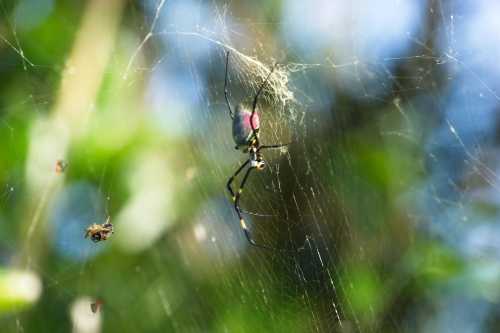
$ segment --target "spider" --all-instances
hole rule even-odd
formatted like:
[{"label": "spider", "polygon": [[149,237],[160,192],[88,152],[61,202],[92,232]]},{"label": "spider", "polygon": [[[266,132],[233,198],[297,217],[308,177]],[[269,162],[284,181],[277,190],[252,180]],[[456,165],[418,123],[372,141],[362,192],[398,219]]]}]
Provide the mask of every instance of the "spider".
[{"label": "spider", "polygon": [[[261,171],[265,169],[266,163],[261,152],[265,149],[279,148],[289,145],[285,144],[263,145],[260,143],[259,136],[260,125],[259,116],[256,110],[258,99],[263,89],[267,83],[276,66],[273,66],[271,70],[259,88],[253,100],[252,109],[245,107],[242,103],[238,104],[234,113],[229,101],[227,85],[228,85],[228,69],[230,52],[228,51],[226,55],[225,81],[224,86],[224,94],[230,117],[232,118],[232,133],[234,141],[236,144],[236,149],[242,149],[242,153],[248,153],[249,157],[234,173],[227,181],[227,189],[231,195],[235,210],[240,220],[240,226],[250,244],[257,247],[271,249],[271,247],[265,245],[261,245],[255,242],[247,226],[243,217],[244,210],[240,208],[239,202],[245,185],[252,170]],[[237,192],[235,192],[231,186],[236,176],[247,166],[249,166],[244,175]]]},{"label": "spider", "polygon": [[92,241],[96,243],[102,240],[106,240],[113,232],[113,226],[111,222],[110,224],[110,219],[109,216],[104,224],[93,224],[89,227],[87,229],[85,234],[85,238],[89,237],[90,235]]}]

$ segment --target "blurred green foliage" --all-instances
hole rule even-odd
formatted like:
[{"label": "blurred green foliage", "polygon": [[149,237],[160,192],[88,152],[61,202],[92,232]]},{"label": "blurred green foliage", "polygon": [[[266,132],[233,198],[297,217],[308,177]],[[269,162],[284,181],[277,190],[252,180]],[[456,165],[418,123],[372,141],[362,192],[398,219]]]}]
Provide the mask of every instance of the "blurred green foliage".
[{"label": "blurred green foliage", "polygon": [[[429,294],[465,269],[461,259],[440,243],[421,239],[408,215],[414,207],[407,192],[421,180],[424,169],[419,130],[406,128],[408,119],[390,107],[372,103],[369,117],[340,117],[331,109],[308,113],[296,106],[305,119],[302,123],[290,121],[298,138],[289,148],[289,155],[269,153],[273,169],[279,167],[280,175],[265,173],[248,186],[245,206],[270,209],[280,216],[252,219],[257,238],[284,247],[304,247],[302,253],[271,253],[247,247],[226,197],[224,183],[243,155],[234,152],[222,97],[222,61],[215,60],[207,74],[214,99],[193,123],[207,122],[208,126],[197,135],[173,135],[157,124],[147,95],[148,79],[156,64],[148,59],[160,49],[155,39],[141,52],[134,71],[130,79],[123,80],[124,69],[146,32],[150,14],[137,4],[126,3],[112,53],[87,120],[79,125],[86,131],[71,138],[65,158],[69,166],[57,185],[32,186],[28,170],[39,165],[28,165],[35,127],[52,116],[63,86],[65,69],[88,3],[55,1],[53,11],[40,25],[26,31],[11,22],[16,2],[1,2],[0,34],[15,46],[0,42],[0,179],[0,327],[7,332],[66,332],[75,328],[70,312],[75,301],[84,296],[102,300],[103,332],[225,332],[400,331],[416,303],[430,300]],[[123,213],[140,190],[141,168],[155,163],[156,156],[170,173],[166,187],[172,198],[165,225],[147,247],[136,250],[127,248],[127,240],[119,242],[120,222],[116,226],[116,235],[104,244],[95,244],[99,252],[82,260],[67,257],[56,243],[60,236],[51,223],[53,206],[70,184],[89,183],[106,196],[105,211],[113,218]],[[14,269],[32,271],[41,279],[42,291],[39,300],[31,302],[11,296],[6,290],[5,274]],[[207,222],[213,215],[214,230],[231,231],[230,235],[211,233],[217,239],[200,241],[194,237],[193,227]],[[272,2],[258,13],[271,22],[279,7],[279,1]],[[33,226],[39,202],[45,203],[34,237],[27,239],[28,227]],[[265,26],[258,38],[274,41],[273,25]],[[339,97],[338,109],[348,110],[355,102]],[[409,139],[383,135],[392,131],[408,132]],[[234,2],[234,11],[248,13],[243,2]],[[22,50],[33,66],[27,64],[16,51]],[[145,220],[152,213],[146,204],[142,212]],[[281,194],[272,193],[279,177]],[[212,202],[223,203],[226,210],[219,210]],[[234,238],[238,246],[223,248]],[[53,170],[46,170],[48,179],[55,176]],[[415,116],[411,123],[418,127],[419,119]],[[137,218],[136,226],[147,223]]]}]

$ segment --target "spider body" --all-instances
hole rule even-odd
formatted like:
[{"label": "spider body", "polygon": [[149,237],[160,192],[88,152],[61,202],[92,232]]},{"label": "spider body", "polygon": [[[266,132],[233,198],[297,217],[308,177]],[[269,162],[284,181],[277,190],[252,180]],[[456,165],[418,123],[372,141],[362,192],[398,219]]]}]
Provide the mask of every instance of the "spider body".
[{"label": "spider body", "polygon": [[93,224],[89,227],[87,229],[85,234],[85,238],[89,237],[90,235],[91,240],[96,243],[102,240],[104,240],[108,239],[113,232],[113,226],[109,221],[109,216],[108,218],[104,224]]},{"label": "spider body", "polygon": [[[242,104],[239,104],[234,113],[229,100],[227,87],[228,81],[228,74],[229,52],[226,53],[226,66],[225,75],[224,94],[229,113],[232,120],[233,139],[236,144],[236,149],[241,149],[245,153],[249,153],[248,158],[234,173],[229,179],[227,183],[227,188],[232,198],[234,204],[234,208],[240,220],[240,225],[249,243],[254,246],[269,249],[274,249],[266,245],[261,245],[255,242],[246,224],[243,216],[244,210],[240,208],[239,202],[245,185],[252,170],[261,171],[265,169],[266,164],[261,152],[263,149],[280,148],[288,144],[261,145],[259,138],[260,120],[257,109],[258,98],[274,70],[274,66],[270,71],[254,97],[251,109],[247,108]],[[232,187],[232,183],[241,171],[248,166],[248,167],[239,186],[239,189],[235,192]]]},{"label": "spider body", "polygon": [[[251,120],[252,111],[241,103],[236,108],[234,115],[232,127],[232,132],[234,141],[236,144],[236,149],[244,148],[248,148],[251,142],[253,134],[253,131],[250,118]],[[252,123],[255,130],[258,130],[260,126],[260,122],[259,115],[255,111]]]}]

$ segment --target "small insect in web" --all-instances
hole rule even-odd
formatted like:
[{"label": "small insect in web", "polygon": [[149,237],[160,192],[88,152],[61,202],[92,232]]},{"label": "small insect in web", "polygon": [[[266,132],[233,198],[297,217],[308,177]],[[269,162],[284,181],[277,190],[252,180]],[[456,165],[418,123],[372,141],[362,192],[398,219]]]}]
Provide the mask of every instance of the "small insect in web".
[{"label": "small insect in web", "polygon": [[60,159],[56,161],[55,170],[55,171],[57,174],[61,174],[64,173],[68,166],[68,163],[67,163],[63,160]]},{"label": "small insect in web", "polygon": [[87,229],[85,234],[85,238],[89,237],[90,236],[92,241],[96,243],[102,240],[105,240],[109,238],[114,231],[113,230],[113,226],[111,222],[110,224],[110,218],[109,216],[104,224],[93,224],[89,227]]},{"label": "small insect in web", "polygon": [[104,303],[102,300],[98,299],[94,301],[96,302],[91,303],[91,305],[90,305],[92,313],[97,313],[100,309]]},{"label": "small insect in web", "polygon": [[[242,153],[248,153],[249,157],[234,173],[229,179],[227,183],[227,188],[232,198],[234,204],[234,208],[240,220],[240,225],[249,243],[254,246],[273,250],[274,248],[256,243],[252,237],[243,217],[244,210],[239,205],[242,192],[252,170],[261,171],[265,169],[266,163],[261,152],[263,149],[283,148],[289,144],[262,145],[259,140],[260,122],[259,114],[256,110],[259,96],[268,82],[275,68],[273,67],[259,88],[253,100],[252,108],[250,110],[242,104],[238,104],[234,113],[229,101],[227,85],[228,85],[228,69],[230,52],[226,52],[226,61],[224,91],[224,95],[232,122],[232,132],[234,141],[236,144],[236,149],[242,149]],[[237,191],[233,191],[232,184],[235,178],[247,165],[248,168],[245,173]]]}]

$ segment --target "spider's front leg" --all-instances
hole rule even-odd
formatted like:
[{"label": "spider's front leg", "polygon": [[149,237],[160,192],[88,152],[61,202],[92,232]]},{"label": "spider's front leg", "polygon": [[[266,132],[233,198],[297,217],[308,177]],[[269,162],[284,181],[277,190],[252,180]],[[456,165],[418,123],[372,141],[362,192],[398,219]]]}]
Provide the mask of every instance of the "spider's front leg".
[{"label": "spider's front leg", "polygon": [[250,167],[246,172],[244,177],[241,183],[238,191],[235,196],[234,207],[238,215],[240,222],[240,226],[243,231],[248,242],[253,246],[265,249],[272,250],[276,250],[269,246],[263,245],[256,243],[254,239],[253,239],[249,230],[242,215],[244,212],[239,205],[240,198],[244,188],[246,182],[252,170],[257,169],[254,167]]},{"label": "spider's front leg", "polygon": [[235,199],[236,201],[236,196],[234,191],[233,190],[231,185],[233,182],[235,178],[250,162],[250,160],[248,160],[240,166],[233,175],[229,178],[227,183],[226,186],[228,190],[234,203]]},{"label": "spider's front leg", "polygon": [[[240,222],[240,226],[243,231],[248,242],[253,246],[269,250],[281,250],[270,246],[260,244],[255,241],[252,236],[250,230],[249,230],[243,217],[243,213],[248,213],[240,207],[239,203],[240,203],[241,194],[243,193],[244,187],[248,179],[250,174],[254,169],[259,169],[256,167],[249,167],[245,174],[238,190],[235,194],[234,199],[234,208],[239,218]],[[250,158],[243,166],[238,169],[235,175],[241,171],[247,164],[251,162]],[[228,188],[230,188],[230,182],[228,182]],[[234,193],[231,188],[231,193]]]},{"label": "spider's front leg", "polygon": [[[237,212],[240,222],[240,226],[244,232],[245,235],[248,241],[251,245],[259,247],[264,247],[257,244],[256,243],[251,236],[250,232],[247,227],[242,214],[243,212],[239,205],[240,198],[244,188],[246,182],[251,172],[256,167],[250,167],[246,172],[238,190],[234,198],[234,207],[236,212]],[[251,161],[249,160],[245,163],[247,164]]]}]

